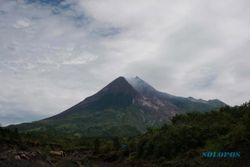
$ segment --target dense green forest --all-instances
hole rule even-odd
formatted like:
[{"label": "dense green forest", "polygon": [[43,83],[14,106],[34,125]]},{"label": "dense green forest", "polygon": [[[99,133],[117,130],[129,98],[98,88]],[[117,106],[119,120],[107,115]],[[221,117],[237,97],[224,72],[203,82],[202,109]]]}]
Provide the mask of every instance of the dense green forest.
[{"label": "dense green forest", "polygon": [[137,147],[132,148],[136,152],[138,157],[143,158],[150,158],[154,159],[162,156],[168,159],[171,159],[192,149],[201,148],[204,150],[218,150],[218,151],[231,148],[236,148],[241,144],[250,142],[250,103],[246,103],[241,106],[237,107],[226,107],[222,108],[218,111],[206,112],[205,113],[199,112],[193,112],[181,115],[175,116],[172,120],[172,124],[167,124],[162,127],[158,129],[151,129],[145,134],[139,137],[135,140]]},{"label": "dense green forest", "polygon": [[[175,116],[172,120],[172,124],[167,124],[158,129],[149,129],[147,133],[135,139],[131,140],[129,147],[130,152],[134,152],[133,157],[134,158],[156,160],[160,158],[167,161],[167,160],[180,159],[186,156],[191,156],[192,158],[201,157],[201,153],[207,151],[237,151],[241,152],[241,157],[238,161],[249,158],[250,148],[250,103],[246,103],[240,106],[231,107],[227,106],[222,108],[218,111],[204,112],[206,113],[198,112],[193,112]],[[223,162],[227,164],[232,162]],[[222,159],[221,163],[223,164]]]},{"label": "dense green forest", "polygon": [[[120,159],[132,162],[141,161],[148,161],[159,166],[178,166],[178,162],[185,160],[185,163],[197,163],[197,166],[207,164],[215,166],[232,166],[241,164],[242,165],[250,163],[249,161],[250,145],[250,102],[240,106],[230,107],[224,107],[217,111],[205,112],[192,112],[175,116],[172,120],[172,122],[159,128],[149,128],[145,134],[139,136],[118,138],[119,137],[94,138],[63,136],[53,134],[53,132],[49,133],[30,133],[20,134],[17,129],[12,129],[0,128],[0,139],[1,143],[18,143],[19,147],[28,147],[33,144],[47,146],[48,150],[53,148],[48,148],[55,143],[65,150],[79,149],[82,148],[92,150],[95,158],[101,157],[106,160],[113,161]],[[208,151],[238,151],[242,155],[238,158],[229,160],[225,158],[215,163],[216,159],[208,159],[202,158],[201,153]]]}]

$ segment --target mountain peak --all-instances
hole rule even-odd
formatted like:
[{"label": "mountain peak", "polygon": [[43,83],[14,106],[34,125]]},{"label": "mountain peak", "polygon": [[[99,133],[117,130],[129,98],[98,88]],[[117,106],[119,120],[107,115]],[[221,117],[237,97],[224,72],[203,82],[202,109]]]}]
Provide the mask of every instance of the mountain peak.
[{"label": "mountain peak", "polygon": [[140,97],[140,95],[128,82],[124,77],[120,76],[111,82],[106,86],[95,94],[91,96],[86,98],[82,101],[76,105],[61,113],[55,116],[51,117],[52,118],[60,118],[75,112],[83,112],[86,110],[104,110],[108,108],[112,108],[114,109],[121,108],[125,108],[129,106],[133,103],[133,100],[139,97]]},{"label": "mountain peak", "polygon": [[147,92],[147,93],[152,92],[158,91],[146,82],[137,76],[136,77],[128,78],[127,79],[127,80],[129,83],[131,85],[139,92],[143,94]]},{"label": "mountain peak", "polygon": [[136,91],[123,76],[121,76],[117,78],[110,83],[97,93],[97,94],[99,93],[103,93],[107,92],[112,93],[122,93],[134,95],[138,93]]},{"label": "mountain peak", "polygon": [[114,101],[118,100],[114,98],[122,96],[125,97],[125,96],[130,98],[128,99],[132,99],[140,96],[138,92],[132,87],[124,77],[120,76],[111,82],[106,86],[98,92],[92,96],[89,97],[84,100],[84,103],[88,103],[90,102],[97,101],[101,100],[101,99],[105,101],[111,97],[115,99],[112,100]]},{"label": "mountain peak", "polygon": [[127,80],[122,76],[119,76],[119,77],[115,79],[106,86],[114,85],[127,84],[128,84]]}]

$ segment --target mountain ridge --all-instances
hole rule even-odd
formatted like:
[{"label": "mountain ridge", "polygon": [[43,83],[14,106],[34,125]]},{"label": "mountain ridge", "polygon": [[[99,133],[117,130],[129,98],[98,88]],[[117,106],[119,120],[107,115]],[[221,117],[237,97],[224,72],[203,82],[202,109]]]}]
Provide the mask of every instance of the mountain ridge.
[{"label": "mountain ridge", "polygon": [[[199,100],[192,98],[192,99],[175,96],[170,94],[158,91],[146,82],[138,77],[127,79],[123,77],[118,77],[92,96],[87,97],[82,101],[66,110],[54,116],[35,122],[22,124],[15,126],[24,132],[31,131],[52,131],[55,133],[70,134],[84,136],[132,136],[144,133],[149,126],[158,126],[170,121],[171,118],[178,114],[197,110],[200,111],[208,111],[213,110],[225,105],[225,103],[218,101],[203,101],[206,103],[199,102]],[[216,103],[216,105],[212,105],[212,103]]]},{"label": "mountain ridge", "polygon": [[134,88],[144,96],[146,97],[150,97],[156,100],[156,99],[166,101],[164,102],[169,102],[175,105],[176,107],[185,112],[186,111],[195,111],[196,107],[193,107],[191,106],[200,105],[199,110],[203,111],[202,107],[206,108],[204,110],[204,111],[208,111],[212,109],[208,107],[210,106],[208,105],[212,105],[215,107],[219,107],[227,105],[223,102],[217,99],[206,100],[200,99],[196,99],[192,97],[184,98],[186,97],[177,96],[173,95],[163,92],[157,90],[150,85],[148,83],[136,76],[135,78],[129,78],[128,81]]}]

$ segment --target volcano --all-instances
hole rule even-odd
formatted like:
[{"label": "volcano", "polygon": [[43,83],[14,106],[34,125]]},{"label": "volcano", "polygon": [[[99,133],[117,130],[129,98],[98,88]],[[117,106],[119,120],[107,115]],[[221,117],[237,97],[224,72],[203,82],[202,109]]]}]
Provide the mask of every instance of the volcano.
[{"label": "volcano", "polygon": [[88,97],[74,106],[54,116],[42,120],[29,123],[20,124],[15,126],[21,131],[49,131],[54,133],[78,135],[79,136],[95,137],[100,136],[104,137],[115,136],[134,136],[145,132],[148,127],[155,126],[159,126],[170,121],[176,114],[181,114],[187,112],[195,111],[204,112],[214,110],[227,105],[221,101],[216,99],[207,101],[190,97],[186,98],[172,95],[157,90],[143,80],[138,77],[130,78],[118,77],[94,95]]}]

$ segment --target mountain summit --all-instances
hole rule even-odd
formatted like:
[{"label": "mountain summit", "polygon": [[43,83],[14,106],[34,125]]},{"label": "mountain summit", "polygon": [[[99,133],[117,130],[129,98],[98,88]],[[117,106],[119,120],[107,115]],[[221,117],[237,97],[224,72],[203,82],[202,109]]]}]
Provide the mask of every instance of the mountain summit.
[{"label": "mountain summit", "polygon": [[154,92],[156,91],[153,87],[137,76],[133,78],[127,78],[127,79],[129,83],[130,84],[139,92],[145,94],[143,93],[150,92]]},{"label": "mountain summit", "polygon": [[88,97],[81,102],[65,111],[59,114],[52,117],[50,118],[58,118],[63,117],[72,113],[74,114],[83,112],[83,115],[86,110],[104,110],[108,108],[118,109],[121,108],[125,108],[131,105],[132,105],[133,99],[141,97],[140,96],[140,95],[128,82],[124,77],[119,77],[113,81],[106,86],[95,94],[89,97]]},{"label": "mountain summit", "polygon": [[59,114],[49,118],[39,121],[17,125],[18,128],[22,131],[53,131],[54,133],[78,135],[83,136],[131,136],[139,134],[144,132],[148,126],[153,126],[160,125],[169,121],[174,116],[181,113],[193,111],[200,111],[202,112],[217,109],[226,105],[226,104],[218,100],[212,100],[208,101],[197,99],[180,97],[161,92],[157,90],[143,80],[138,77],[130,78],[119,77],[117,78],[95,94],[85,99],[74,106]]}]

